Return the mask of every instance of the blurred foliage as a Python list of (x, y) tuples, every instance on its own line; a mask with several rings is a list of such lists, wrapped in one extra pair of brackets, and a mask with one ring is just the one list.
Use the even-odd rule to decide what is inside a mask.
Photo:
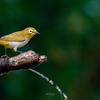
[[(36, 28), (42, 35), (37, 35), (33, 37), (27, 45), (18, 50), (24, 51), (33, 50), (38, 53), (47, 55), (48, 61), (42, 64), (35, 68), (35, 69), (47, 76), (55, 82), (62, 90), (68, 96), (68, 100), (100, 100), (100, 81), (99, 77), (100, 65), (100, 0), (75, 0), (77, 1), (71, 0), (16, 0), (0, 0), (0, 37), (11, 33), (17, 31), (22, 30), (30, 26)], [(15, 71), (17, 72), (12, 72), (8, 75), (4, 75), (0, 77), (0, 100), (21, 100), (19, 99), (26, 100), (61, 100), (60, 94), (58, 93), (56, 89), (43, 79), (39, 76), (29, 71)], [(8, 50), (8, 56), (14, 56), (18, 54), (9, 49)], [(0, 45), (0, 55), (4, 55), (4, 47)], [(51, 96), (45, 93), (55, 93), (55, 95)]]

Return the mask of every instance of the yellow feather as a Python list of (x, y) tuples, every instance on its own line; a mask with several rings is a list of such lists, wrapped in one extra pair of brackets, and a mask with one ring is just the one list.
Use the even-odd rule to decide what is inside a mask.
[(25, 36), (24, 36), (22, 31), (18, 31), (20, 32), (15, 32), (11, 34), (1, 37), (0, 40), (3, 40), (11, 42), (12, 41), (24, 41), (25, 40)]
[(5, 46), (9, 47), (9, 42), (8, 41), (0, 40), (0, 44)]

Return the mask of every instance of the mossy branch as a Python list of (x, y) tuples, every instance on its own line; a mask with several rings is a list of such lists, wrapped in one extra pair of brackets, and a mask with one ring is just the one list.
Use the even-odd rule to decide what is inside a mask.
[(35, 67), (44, 62), (47, 61), (47, 57), (44, 55), (40, 55), (31, 50), (26, 52), (25, 52), (18, 55), (14, 57), (8, 58), (1, 58), (0, 61), (0, 75), (7, 74), (9, 74), (9, 72), (19, 70), (26, 70), (35, 68)]

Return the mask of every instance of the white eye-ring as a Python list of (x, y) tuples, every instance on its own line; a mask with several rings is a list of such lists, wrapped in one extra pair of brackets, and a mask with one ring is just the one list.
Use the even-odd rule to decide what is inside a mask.
[(29, 29), (29, 33), (33, 33), (33, 30), (31, 29)]

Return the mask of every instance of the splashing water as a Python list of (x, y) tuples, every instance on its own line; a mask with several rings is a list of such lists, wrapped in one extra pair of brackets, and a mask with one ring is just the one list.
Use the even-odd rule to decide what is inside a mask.
[[(54, 82), (52, 80), (48, 80), (50, 79), (37, 71), (32, 69), (28, 69), (31, 71), (37, 74), (48, 81), (51, 85), (54, 85)], [(69, 100), (67, 98), (67, 95), (61, 91), (62, 90), (58, 87), (60, 86), (55, 85), (55, 87), (58, 91), (64, 98), (65, 100)], [(63, 99), (63, 98), (62, 97), (62, 99)]]

